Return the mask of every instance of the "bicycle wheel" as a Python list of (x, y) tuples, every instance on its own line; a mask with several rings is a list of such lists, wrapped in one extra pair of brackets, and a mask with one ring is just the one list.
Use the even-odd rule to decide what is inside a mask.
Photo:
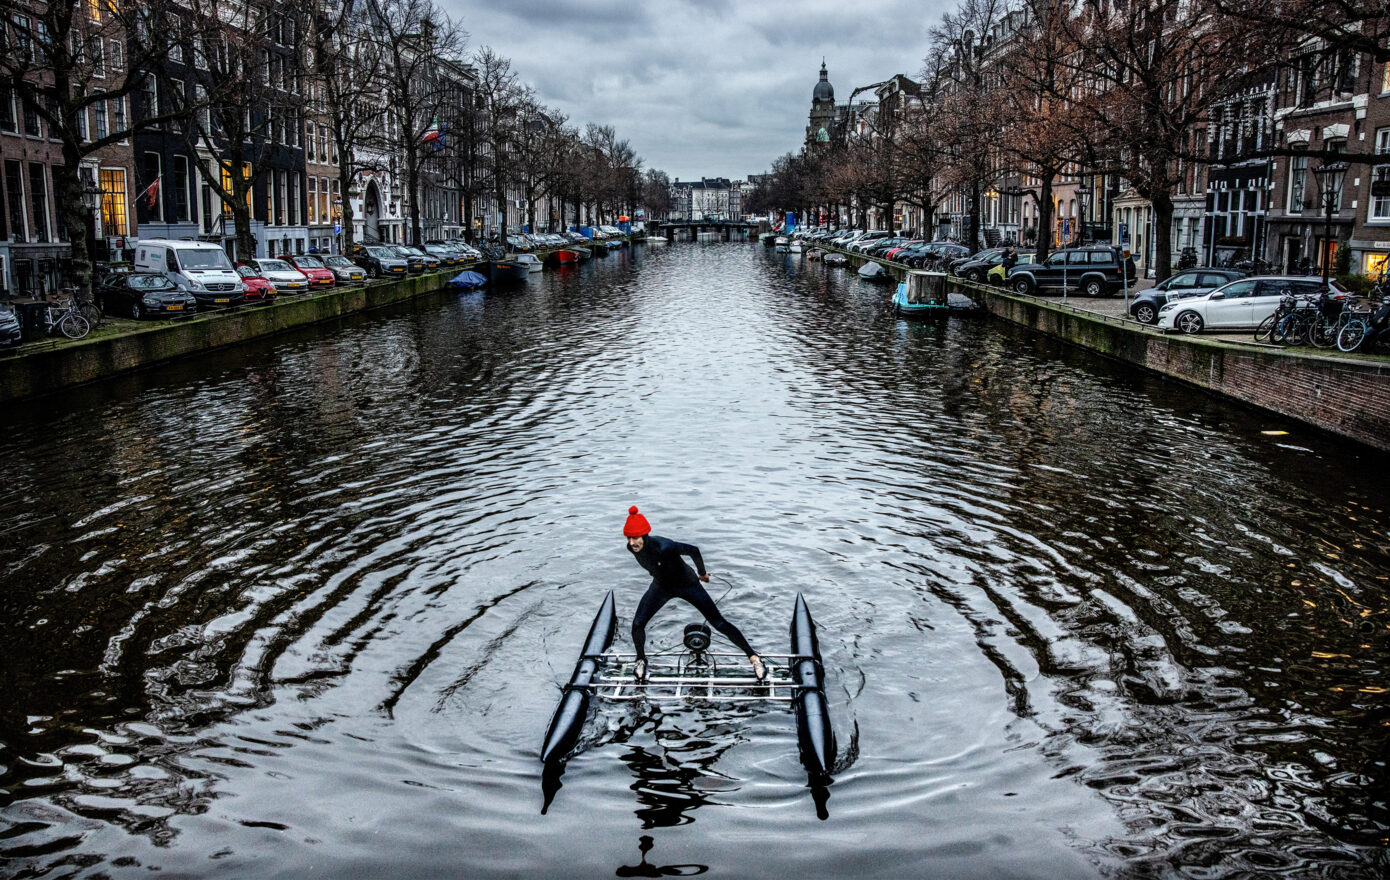
[(93, 301), (78, 308), (79, 314), (86, 319), (91, 327), (99, 326), (104, 320), (104, 313), (97, 302)]
[(1320, 348), (1329, 348), (1335, 344), (1337, 335), (1340, 330), (1340, 323), (1331, 323), (1320, 317), (1314, 319), (1309, 326), (1308, 341), (1314, 346)]
[(71, 311), (59, 320), (59, 329), (67, 338), (78, 339), (85, 337), (90, 330), (90, 323), (81, 315)]
[(1272, 334), (1276, 325), (1278, 319), (1282, 316), (1277, 313), (1268, 316), (1262, 321), (1255, 331), (1254, 338), (1256, 342), (1270, 342)]
[(1337, 337), (1337, 347), (1343, 352), (1351, 352), (1357, 349), (1365, 339), (1368, 331), (1368, 324), (1360, 318), (1352, 320), (1343, 327)]
[(1308, 327), (1308, 323), (1305, 317), (1297, 313), (1291, 313), (1283, 318), (1277, 325), (1272, 335), (1272, 340), (1278, 344), (1291, 345), (1295, 346), (1303, 344), (1306, 340)]

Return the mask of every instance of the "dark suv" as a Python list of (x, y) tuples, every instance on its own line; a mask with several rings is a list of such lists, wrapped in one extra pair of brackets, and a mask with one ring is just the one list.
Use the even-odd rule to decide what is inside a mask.
[(1130, 285), (1134, 284), (1135, 274), (1134, 262), (1123, 258), (1119, 249), (1107, 246), (1088, 246), (1057, 251), (1040, 264), (1020, 264), (1011, 269), (1006, 280), (1007, 287), (1021, 294), (1030, 294), (1045, 290), (1061, 290), (1065, 287), (1078, 289), (1083, 294), (1094, 297), (1116, 294), (1123, 289), (1126, 274)]

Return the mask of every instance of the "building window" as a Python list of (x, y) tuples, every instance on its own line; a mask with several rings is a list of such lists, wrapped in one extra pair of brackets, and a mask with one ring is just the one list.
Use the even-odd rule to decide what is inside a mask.
[(30, 189), (34, 236), (34, 240), (38, 242), (46, 242), (50, 240), (46, 177), (45, 166), (37, 163), (29, 163)]
[(42, 131), (40, 118), (36, 107), (32, 102), (21, 99), (23, 104), (24, 118), (24, 129), (26, 135), (37, 138), (42, 136)]
[(126, 122), (126, 110), (125, 97), (120, 97), (111, 101), (112, 107), (112, 119), (113, 133), (118, 135), (125, 132), (127, 127)]
[(1384, 67), (1382, 78), (1381, 89), (1382, 94), (1386, 93), (1390, 93), (1390, 62), (1387, 62)]
[(117, 40), (110, 40), (107, 55), (110, 68), (114, 71), (118, 72), (123, 71), (124, 65), (124, 50), (121, 42)]
[(13, 242), (26, 242), (26, 231), (23, 180), (21, 162), (14, 160), (6, 160), (4, 164), (5, 168), (5, 183), (8, 199), (8, 217)]
[(160, 111), (158, 84), (156, 78), (152, 75), (145, 75), (142, 84), (147, 118), (159, 117)]
[(317, 187), (317, 178), (309, 177), (307, 181), (308, 205), (308, 224), (314, 224), (318, 222)]
[(311, 158), (315, 151), (315, 145), (316, 141), (315, 134), (315, 127), (311, 124), (306, 127), (306, 155)]
[(17, 121), (14, 102), (14, 92), (7, 88), (0, 91), (0, 131), (17, 133)]
[(187, 157), (182, 155), (174, 155), (172, 171), (173, 177), (171, 192), (172, 198), (173, 222), (188, 222), (191, 218), (191, 207), (193, 199), (191, 188), (192, 181)]
[(92, 75), (97, 78), (104, 78), (105, 72), (104, 40), (98, 35), (91, 35), (88, 40), (88, 52), (92, 70)]
[(328, 198), (329, 190), (329, 182), (327, 178), (320, 178), (319, 195), (320, 201), (319, 210), (320, 222), (325, 223), (329, 222), (330, 215)]
[[(1390, 164), (1374, 166), (1371, 175), (1369, 220), (1390, 220)], [(1390, 160), (1390, 127), (1378, 129), (1376, 136), (1376, 154), (1385, 154)]]
[(1304, 156), (1295, 156), (1290, 159), (1289, 180), (1289, 195), (1287, 207), (1287, 213), (1301, 213), (1304, 208), (1308, 158)]
[[(161, 179), (161, 158), (159, 154), (154, 152), (144, 152), (144, 159), (143, 178), (146, 189), (141, 192), (148, 192), (148, 187)], [(147, 218), (154, 222), (163, 222), (163, 199), (160, 190), (162, 186), (162, 181), (160, 186), (155, 186), (153, 204), (151, 204), (147, 195), (140, 198), (145, 205)]]
[(99, 183), (103, 193), (102, 202), (102, 217), (104, 230), (107, 235), (123, 236), (127, 235), (127, 198), (125, 172), (124, 168), (101, 168), (99, 172)]
[(300, 178), (298, 172), (290, 172), (290, 186), (289, 219), (290, 225), (298, 226), (300, 222)]

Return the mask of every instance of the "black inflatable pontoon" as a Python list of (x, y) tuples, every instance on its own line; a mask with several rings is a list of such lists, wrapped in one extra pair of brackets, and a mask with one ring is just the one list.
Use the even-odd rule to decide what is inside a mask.
[(691, 641), (687, 627), (687, 653), (674, 657), (658, 655), (649, 656), (647, 676), (639, 680), (634, 673), (636, 654), (606, 651), (612, 640), (615, 618), (613, 595), (610, 590), (594, 620), (583, 651), (550, 724), (540, 755), (545, 764), (563, 762), (577, 743), (586, 719), (591, 697), (617, 701), (684, 702), (775, 702), (792, 703), (797, 725), (800, 758), (808, 771), (816, 777), (829, 776), (837, 750), (824, 690), (824, 675), (814, 623), (803, 597), (798, 593), (790, 628), (791, 653), (760, 655), (768, 664), (768, 676), (760, 683), (752, 674), (743, 654), (706, 651), (707, 639)]

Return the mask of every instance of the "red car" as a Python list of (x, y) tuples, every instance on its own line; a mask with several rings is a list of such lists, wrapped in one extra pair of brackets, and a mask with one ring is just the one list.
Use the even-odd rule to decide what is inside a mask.
[(309, 278), (310, 287), (331, 287), (335, 285), (336, 278), (333, 272), (325, 266), (317, 256), (303, 254), (301, 255), (281, 255), (278, 259), (288, 262), (302, 273)]
[(238, 264), (236, 268), (245, 287), (244, 301), (268, 301), (277, 297), (277, 290), (271, 282), (257, 273), (257, 269), (245, 264)]

